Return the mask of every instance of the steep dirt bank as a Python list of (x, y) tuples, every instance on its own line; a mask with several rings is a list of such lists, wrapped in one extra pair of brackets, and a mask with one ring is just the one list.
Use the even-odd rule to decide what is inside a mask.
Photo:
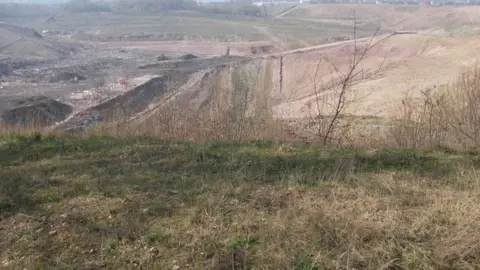
[(271, 104), (271, 93), (273, 89), (272, 78), (272, 66), (273, 60), (269, 59), (251, 59), (233, 63), (229, 63), (200, 70), (191, 75), (187, 83), (166, 98), (160, 100), (147, 112), (134, 118), (130, 122), (142, 123), (152, 121), (162, 113), (161, 109), (171, 101), (175, 100), (186, 106), (191, 110), (200, 114), (209, 114), (221, 112), (228, 112), (229, 116), (235, 119), (246, 118), (265, 119), (273, 117), (270, 110)]
[(133, 89), (122, 94), (97, 105), (90, 107), (71, 116), (55, 128), (59, 130), (80, 130), (88, 127), (98, 122), (114, 122), (128, 119), (136, 114), (141, 112), (147, 109), (151, 103), (164, 94), (177, 88), (184, 84), (188, 77), (188, 73), (176, 71), (173, 71), (162, 76), (154, 78), (138, 86)]

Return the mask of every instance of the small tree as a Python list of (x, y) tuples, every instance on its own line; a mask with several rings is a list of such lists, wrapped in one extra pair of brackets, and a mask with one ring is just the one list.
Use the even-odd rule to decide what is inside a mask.
[[(357, 23), (354, 11), (353, 16), (353, 50), (349, 51), (348, 67), (346, 71), (342, 71), (335, 63), (326, 57), (319, 60), (312, 80), (313, 88), (313, 99), (307, 105), (312, 123), (315, 127), (316, 133), (325, 144), (334, 139), (332, 135), (337, 133), (350, 125), (341, 123), (341, 117), (349, 107), (358, 101), (366, 97), (366, 95), (359, 97), (353, 86), (363, 80), (371, 78), (380, 71), (386, 58), (386, 54), (377, 71), (371, 72), (366, 71), (361, 64), (365, 59), (369, 52), (392, 36), (392, 34), (378, 40), (376, 40), (380, 32), (380, 27), (377, 27), (372, 37), (367, 41), (365, 46), (359, 46), (357, 39)], [(320, 67), (326, 64), (331, 67), (330, 76), (328, 84), (323, 83), (320, 74)]]

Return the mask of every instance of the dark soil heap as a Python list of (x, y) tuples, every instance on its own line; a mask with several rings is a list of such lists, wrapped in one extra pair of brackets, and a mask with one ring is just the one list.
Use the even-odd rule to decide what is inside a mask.
[(12, 109), (3, 112), (2, 118), (4, 123), (10, 125), (27, 125), (32, 124), (38, 126), (48, 126), (60, 121), (64, 120), (67, 116), (73, 112), (73, 110), (71, 106), (45, 96), (35, 96), (17, 101)]
[(275, 47), (271, 45), (265, 45), (263, 46), (256, 46), (250, 47), (250, 52), (252, 55), (263, 54), (267, 54), (272, 53), (276, 51)]
[(81, 75), (69, 72), (61, 72), (56, 74), (54, 74), (50, 79), (49, 77), (49, 82), (53, 83), (56, 82), (75, 82), (82, 81), (87, 79), (86, 77)]

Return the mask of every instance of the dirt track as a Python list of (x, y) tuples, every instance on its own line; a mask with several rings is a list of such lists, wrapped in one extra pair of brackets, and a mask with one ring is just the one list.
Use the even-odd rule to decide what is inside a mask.
[(274, 17), (279, 18), (280, 18), (284, 16), (292, 11), (296, 8), (297, 8), (298, 5), (294, 5), (296, 6), (293, 6), (283, 11), (279, 14), (276, 16)]
[[(354, 43), (355, 41), (355, 40), (349, 40), (347, 41), (343, 41), (331, 43), (312, 46), (292, 50), (284, 51), (277, 53), (271, 54), (264, 57), (277, 56), (283, 56), (295, 54), (300, 53), (310, 52), (329, 48)], [(368, 37), (364, 38), (360, 38), (356, 39), (356, 41), (356, 42), (362, 42), (371, 39), (371, 37)], [(389, 35), (385, 35), (385, 37), (387, 36)]]

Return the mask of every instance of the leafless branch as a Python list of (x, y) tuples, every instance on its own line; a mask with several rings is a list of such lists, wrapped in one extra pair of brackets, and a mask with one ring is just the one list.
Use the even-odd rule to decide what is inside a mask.
[[(357, 84), (363, 80), (371, 78), (381, 70), (385, 62), (387, 55), (385, 54), (378, 69), (372, 72), (366, 71), (362, 64), (369, 53), (376, 47), (384, 42), (395, 34), (390, 34), (383, 38), (376, 40), (380, 32), (379, 25), (364, 47), (360, 48), (357, 39), (357, 21), (355, 11), (353, 14), (353, 50), (348, 49), (350, 55), (348, 59), (348, 70), (342, 71), (338, 65), (326, 57), (321, 60), (317, 65), (312, 81), (314, 90), (314, 100), (316, 107), (315, 120), (317, 123), (318, 136), (322, 138), (324, 144), (331, 140), (332, 134), (336, 133), (340, 118), (347, 108), (359, 98), (363, 99), (367, 96), (355, 97), (353, 101), (351, 96), (355, 94), (353, 88)], [(329, 84), (326, 85), (318, 81), (320, 66), (324, 61), (331, 67)], [(333, 96), (333, 101), (325, 96), (328, 94)], [(331, 109), (331, 111), (326, 112), (323, 107)], [(320, 119), (325, 122), (319, 123)], [(325, 116), (329, 113), (329, 117)], [(328, 118), (328, 121), (323, 120)]]

